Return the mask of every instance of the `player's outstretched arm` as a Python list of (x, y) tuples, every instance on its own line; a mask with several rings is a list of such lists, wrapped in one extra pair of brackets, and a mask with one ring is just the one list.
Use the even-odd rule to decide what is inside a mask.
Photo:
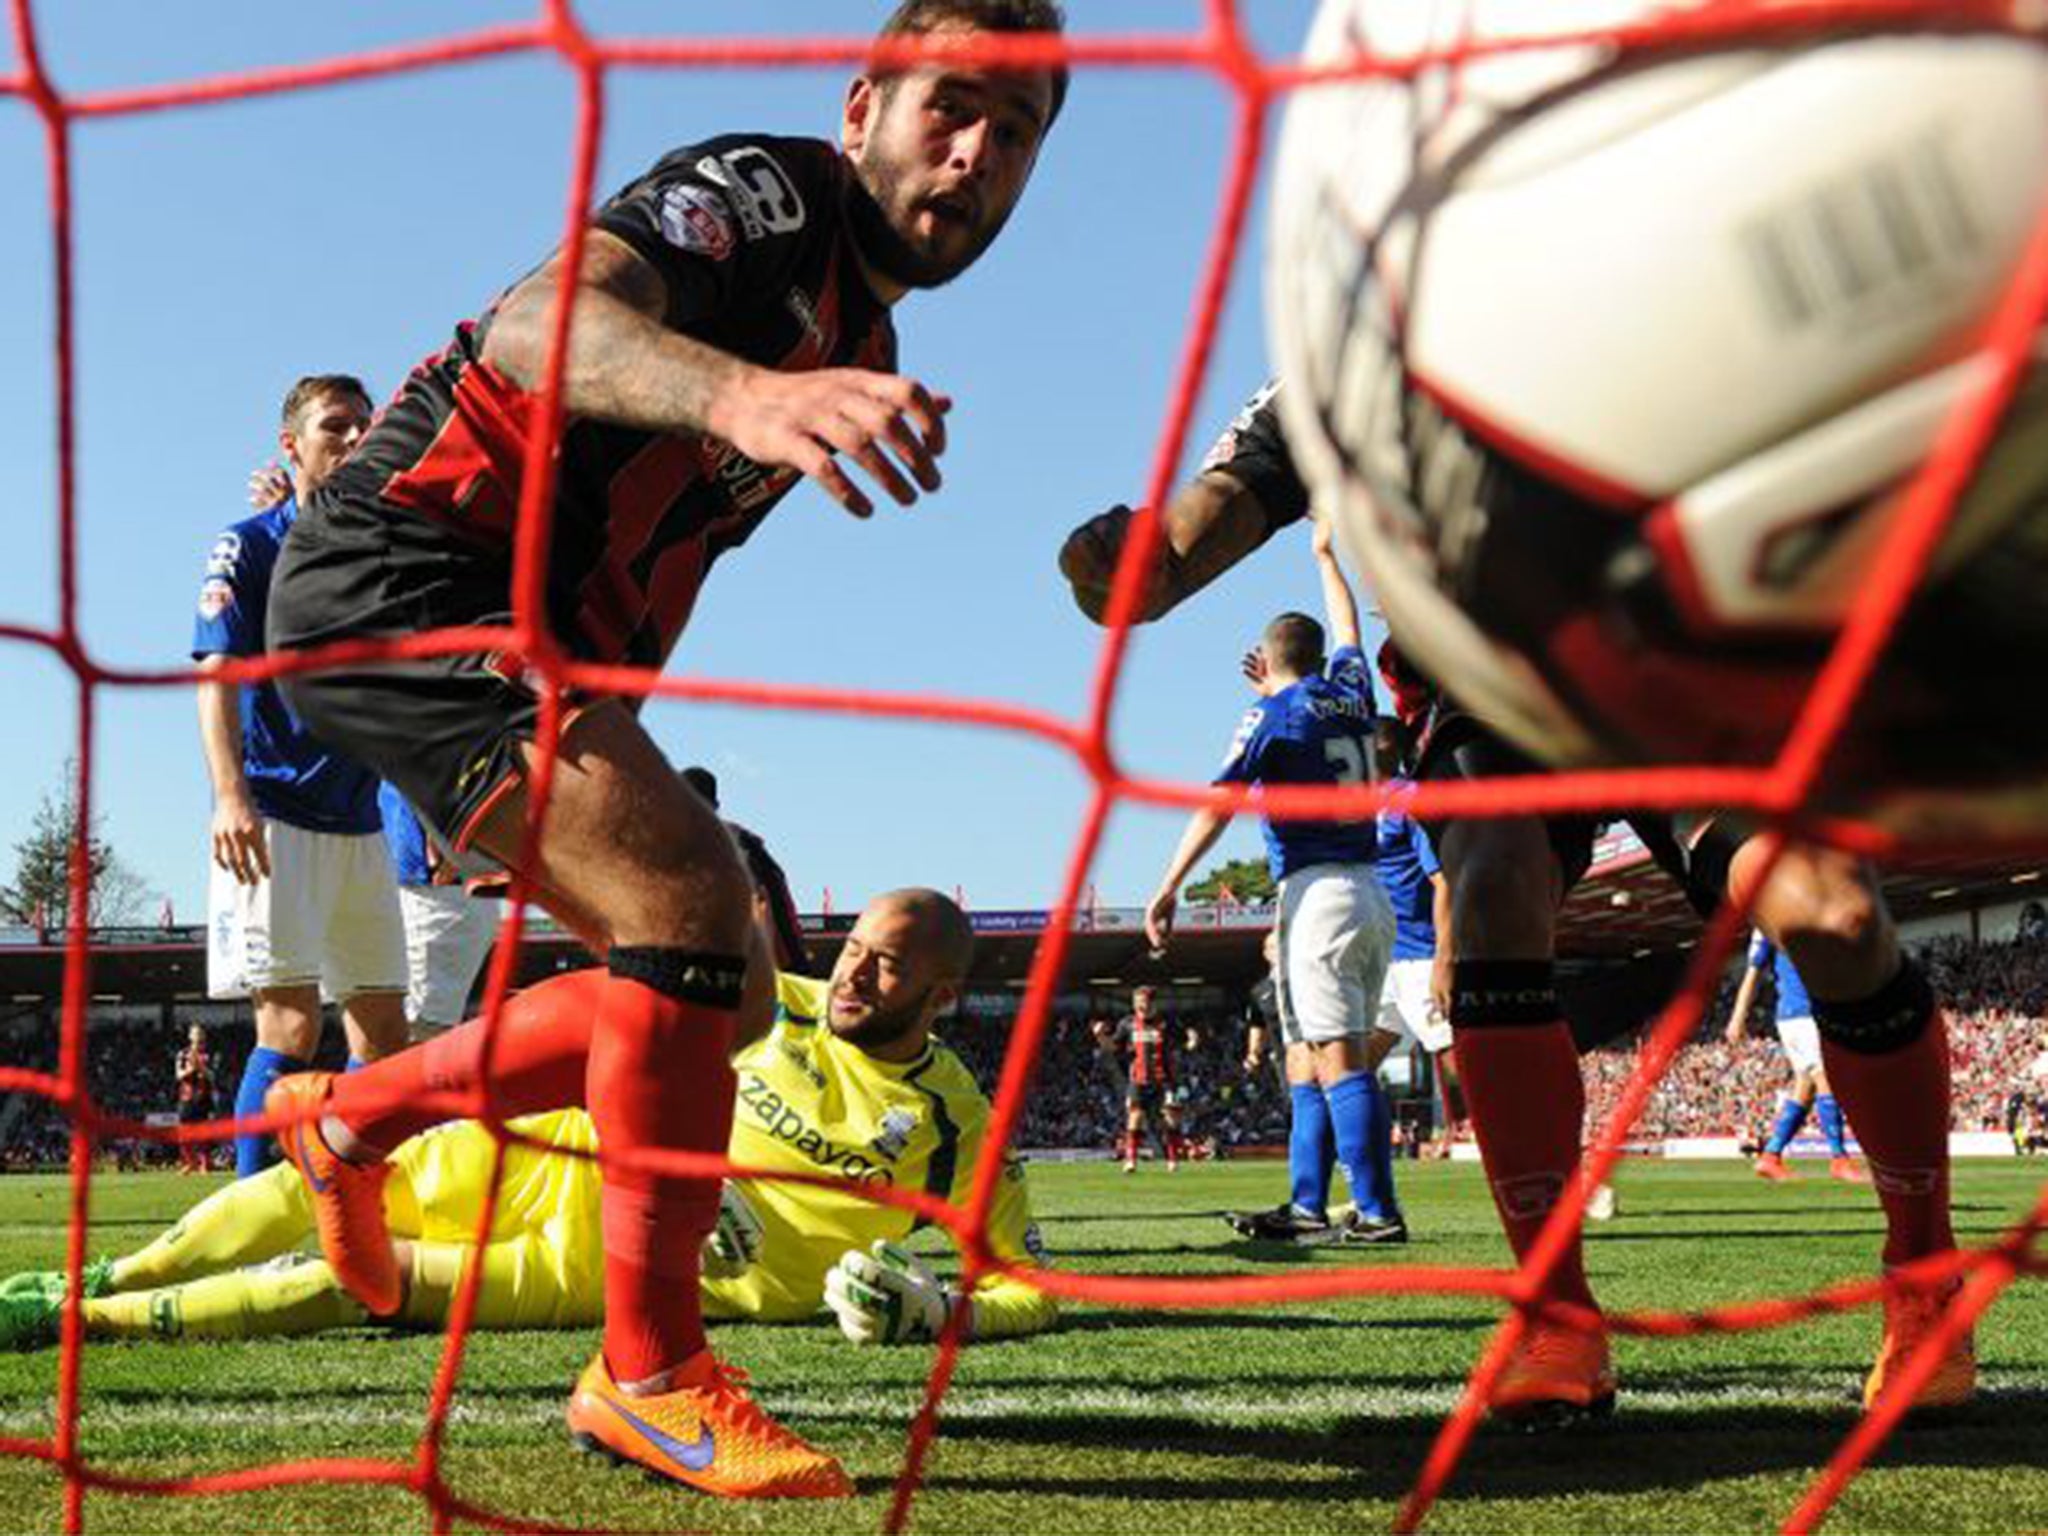
[[(837, 454), (853, 461), (900, 505), (940, 486), (937, 462), (945, 447), (944, 416), (951, 402), (912, 379), (853, 368), (786, 373), (753, 364), (671, 329), (663, 323), (670, 296), (659, 272), (615, 235), (592, 230), (574, 286), (575, 312), (563, 390), (568, 413), (653, 431), (704, 432), (725, 440), (759, 464), (794, 469), (812, 479), (853, 515), (870, 516), (874, 503), (839, 466)], [(552, 331), (552, 308), (566, 281), (560, 254), (505, 295), (491, 320), (484, 359), (527, 389), (540, 388)]]
[(1155, 957), (1165, 951), (1176, 916), (1180, 890), (1195, 866), (1217, 842), (1232, 819), (1230, 813), (1204, 808), (1193, 813), (1146, 912), (1145, 928), (1148, 941)]
[(1738, 988), (1724, 1032), (1725, 1041), (1738, 1044), (1745, 1036), (1748, 1017), (1752, 1006), (1758, 980), (1762, 967), (1752, 966), (1746, 967)]
[(1321, 582), (1330, 642), (1332, 649), (1362, 647), (1362, 635), (1356, 601), (1334, 546), (1332, 521), (1325, 517), (1315, 520), (1312, 546)]
[[(1152, 576), (1139, 605), (1135, 622), (1148, 622), (1164, 616), (1264, 544), (1275, 530), (1275, 523), (1252, 490), (1226, 471), (1207, 470), (1182, 487), (1163, 511), (1162, 541)], [(1074, 528), (1060, 550), (1059, 565), (1082, 612), (1097, 624), (1105, 621), (1110, 588), (1136, 513), (1120, 504)]]

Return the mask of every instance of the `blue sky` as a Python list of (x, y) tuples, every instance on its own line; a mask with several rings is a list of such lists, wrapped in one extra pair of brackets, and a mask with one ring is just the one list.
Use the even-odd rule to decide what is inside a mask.
[[(92, 654), (126, 668), (181, 664), (205, 553), (217, 528), (241, 515), (245, 471), (273, 450), (276, 401), (302, 371), (357, 371), (379, 396), (557, 241), (564, 214), (574, 94), (559, 61), (534, 55), (282, 97), (81, 124), (75, 133), (81, 622)], [(1074, 610), (1053, 563), (1063, 534), (1083, 516), (1142, 493), (1221, 188), (1232, 100), (1211, 77), (1168, 71), (1085, 70), (1014, 223), (988, 259), (949, 290), (911, 298), (897, 313), (905, 370), (957, 398), (942, 494), (860, 525), (804, 486), (714, 576), (670, 670), (696, 675), (977, 695), (1078, 716), (1102, 636)], [(975, 906), (1039, 906), (1052, 900), (1086, 799), (1084, 775), (1056, 749), (1010, 735), (656, 701), (648, 717), (666, 751), (720, 773), (728, 812), (771, 838), (807, 907), (906, 882), (960, 886)], [(285, 7), (230, 0), (43, 1), (37, 8), (46, 61), (63, 90), (101, 90), (314, 58), (527, 17), (522, 4), (456, 0), (409, 7)], [(0, 621), (51, 625), (56, 619), (52, 282), (41, 127), (23, 103), (0, 97), (0, 484), (12, 537), (0, 574)], [(1134, 645), (1114, 722), (1117, 749), (1134, 770), (1186, 780), (1206, 778), (1244, 704), (1235, 661), (1268, 615), (1316, 599), (1305, 535), (1276, 544)], [(208, 803), (189, 690), (106, 689), (99, 696), (99, 803), (118, 850), (189, 921), (202, 912)], [(598, 185), (617, 186), (672, 146), (731, 130), (832, 134), (845, 70), (614, 72)], [(46, 652), (2, 648), (0, 844), (16, 841), (76, 732), (76, 687)], [(600, 35), (863, 33), (887, 11), (881, 0), (782, 0), (746, 7), (585, 0), (578, 13)], [(1228, 320), (1188, 448), (1190, 465), (1265, 372), (1258, 219), (1232, 289)], [(1095, 873), (1103, 901), (1141, 902), (1178, 834), (1179, 814), (1130, 809), (1116, 815)], [(1077, 34), (1196, 29), (1199, 0), (1070, 0)], [(1253, 35), (1268, 52), (1291, 53), (1307, 28), (1311, 0), (1251, 0)], [(1218, 856), (1257, 852), (1249, 822), (1234, 830)]]

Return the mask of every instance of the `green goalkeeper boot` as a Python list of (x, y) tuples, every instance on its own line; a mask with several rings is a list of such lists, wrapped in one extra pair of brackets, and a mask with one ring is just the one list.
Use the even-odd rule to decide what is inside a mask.
[(57, 1343), (61, 1331), (63, 1302), (61, 1290), (54, 1296), (27, 1289), (8, 1295), (0, 1295), (0, 1349), (27, 1351), (45, 1348)]
[[(28, 1295), (45, 1299), (60, 1307), (67, 1292), (68, 1275), (63, 1271), (22, 1271), (0, 1281), (0, 1303)], [(112, 1257), (103, 1256), (88, 1262), (84, 1272), (84, 1294), (87, 1299), (95, 1299), (111, 1293)]]

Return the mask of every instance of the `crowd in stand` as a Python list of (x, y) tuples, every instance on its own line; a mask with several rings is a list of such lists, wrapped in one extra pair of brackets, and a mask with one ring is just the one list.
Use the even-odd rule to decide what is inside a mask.
[[(1188, 1142), (1213, 1154), (1236, 1146), (1285, 1142), (1289, 1108), (1276, 1074), (1268, 1067), (1248, 1076), (1243, 1072), (1244, 1028), (1240, 1018), (1200, 1013), (1173, 1020), (1176, 1037), (1192, 1028), (1195, 1047), (1179, 1052), (1179, 1089)], [(1115, 1146), (1124, 1124), (1125, 1083), (1121, 1061), (1097, 1041), (1091, 1019), (1074, 1013), (1055, 1016), (1048, 1030), (1017, 1142), (1026, 1148), (1093, 1148)], [(997, 1089), (1013, 1019), (953, 1021), (941, 1032), (991, 1097)]]
[[(2011, 1130), (2017, 1117), (2035, 1114), (2048, 1089), (2048, 985), (2048, 942), (2033, 940), (1974, 944), (1960, 937), (1944, 937), (1914, 949), (1949, 1014), (1953, 1093), (1953, 1127), (1959, 1131)], [(1732, 978), (1704, 1015), (1694, 1039), (1682, 1048), (1631, 1132), (1631, 1138), (1750, 1136), (1774, 1113), (1777, 1094), (1789, 1082), (1789, 1071), (1760, 1006), (1748, 1038), (1731, 1046), (1720, 1036), (1732, 1001)], [(1612, 1112), (1638, 1063), (1640, 1046), (1598, 1051), (1585, 1060), (1589, 1132)]]
[[(88, 1083), (94, 1101), (104, 1113), (135, 1121), (167, 1115), (176, 1105), (176, 1058), (187, 1041), (187, 1025), (174, 1019), (171, 1024), (122, 1022), (89, 1024), (87, 1059)], [(71, 1121), (56, 1101), (39, 1095), (0, 1095), (0, 1169), (12, 1171), (60, 1165), (68, 1161)], [(55, 1074), (59, 1066), (60, 1028), (54, 1008), (16, 1018), (0, 1032), (0, 1065)], [(233, 1085), (254, 1039), (247, 1025), (206, 1031), (216, 1097), (213, 1114), (228, 1114)], [(133, 1137), (107, 1137), (96, 1145), (96, 1156), (122, 1167), (167, 1166), (177, 1163), (177, 1150), (169, 1144)], [(338, 1066), (339, 1031), (328, 1031), (336, 1046), (320, 1058), (321, 1066)], [(225, 1150), (215, 1149), (216, 1161), (223, 1166), (230, 1160)]]
[[(1950, 1013), (1957, 1130), (2008, 1130), (2048, 1120), (2048, 939), (1979, 944), (1948, 937), (1916, 950)], [(1760, 1004), (1747, 1039), (1731, 1045), (1720, 1037), (1734, 990), (1731, 977), (1655, 1092), (1631, 1136), (1638, 1138), (1753, 1136), (1770, 1115), (1789, 1074)], [(1270, 1063), (1247, 1075), (1242, 1068), (1243, 1019), (1212, 1010), (1175, 1020), (1176, 1034), (1192, 1027), (1196, 1044), (1180, 1054), (1179, 1090), (1191, 1145), (1222, 1155), (1235, 1146), (1285, 1142), (1289, 1102)], [(1107, 1148), (1116, 1144), (1124, 1117), (1123, 1063), (1097, 1040), (1090, 1017), (1062, 1012), (1047, 1033), (1016, 1143), (1025, 1148)], [(91, 1028), (87, 1060), (94, 1100), (111, 1113), (139, 1120), (174, 1107), (176, 1057), (186, 1029), (174, 1016), (168, 1024), (124, 1020)], [(69, 1120), (53, 1101), (32, 1096), (0, 1096), (0, 1168), (60, 1165), (68, 1156)], [(991, 1095), (999, 1079), (1014, 1018), (962, 1017), (941, 1032)], [(0, 1065), (55, 1072), (59, 1046), (54, 1010), (42, 1009), (0, 1027)], [(1585, 1060), (1589, 1132), (1611, 1113), (1637, 1064), (1639, 1045), (1597, 1051)], [(208, 1030), (216, 1086), (236, 1082), (251, 1036), (246, 1026)], [(131, 1139), (108, 1142), (101, 1155), (125, 1165), (168, 1164), (176, 1154), (167, 1146)], [(326, 1042), (339, 1051), (338, 1030)]]

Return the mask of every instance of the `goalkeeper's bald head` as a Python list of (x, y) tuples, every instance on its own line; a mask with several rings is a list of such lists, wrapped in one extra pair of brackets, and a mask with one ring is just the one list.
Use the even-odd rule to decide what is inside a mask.
[(836, 1036), (882, 1059), (907, 1059), (923, 1049), (931, 1023), (955, 1007), (972, 958), (973, 930), (957, 902), (929, 888), (903, 888), (875, 897), (863, 910), (835, 960), (829, 992), (829, 1023)]
[(911, 887), (888, 892), (876, 898), (869, 907), (889, 906), (915, 922), (920, 948), (931, 959), (931, 980), (956, 985), (964, 980), (971, 964), (974, 944), (973, 928), (963, 909), (952, 899), (935, 889)]

